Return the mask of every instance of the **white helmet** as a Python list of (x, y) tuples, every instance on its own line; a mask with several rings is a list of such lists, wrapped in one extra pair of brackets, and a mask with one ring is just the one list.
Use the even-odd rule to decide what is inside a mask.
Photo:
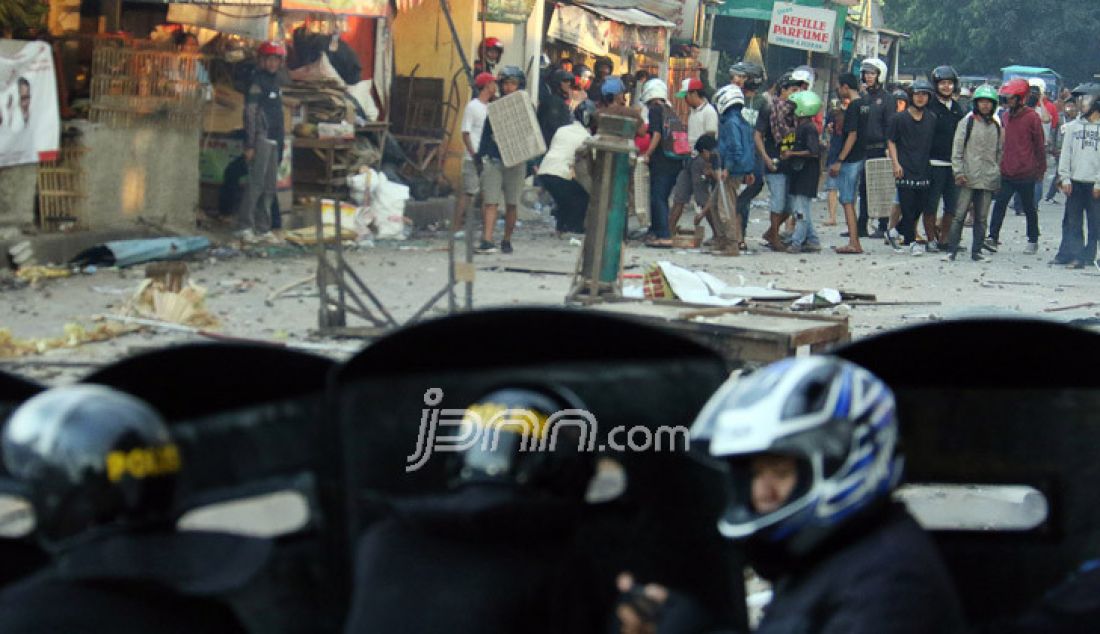
[(731, 107), (735, 105), (745, 105), (745, 98), (742, 89), (735, 85), (730, 84), (723, 87), (716, 92), (714, 96), (714, 103), (720, 115), (723, 114)]
[(791, 80), (794, 82), (805, 83), (812, 87), (815, 81), (815, 76), (812, 68), (805, 66), (800, 66), (792, 71), (791, 76)]
[(669, 94), (667, 84), (662, 80), (658, 78), (651, 78), (643, 86), (640, 100), (643, 104), (655, 99), (668, 100)]
[[(886, 384), (862, 367), (831, 356), (783, 359), (744, 378), (730, 380), (711, 397), (696, 419), (691, 431), (693, 442), (705, 446), (709, 458), (725, 465), (733, 488), (718, 530), (729, 539), (760, 538), (767, 542), (788, 542), (792, 551), (806, 552), (838, 529), (852, 515), (888, 499), (902, 476), (903, 462), (897, 447), (899, 431), (893, 394)], [(779, 454), (795, 459), (799, 479), (789, 499), (780, 508), (764, 513), (754, 509), (751, 498), (751, 459), (759, 454)]]
[(1040, 78), (1036, 77), (1028, 78), (1028, 83), (1030, 87), (1038, 88), (1041, 95), (1045, 93), (1046, 85), (1044, 81)]
[(877, 58), (869, 58), (862, 61), (860, 72), (873, 71), (878, 74), (878, 84), (884, 84), (888, 73), (888, 68), (885, 62)]

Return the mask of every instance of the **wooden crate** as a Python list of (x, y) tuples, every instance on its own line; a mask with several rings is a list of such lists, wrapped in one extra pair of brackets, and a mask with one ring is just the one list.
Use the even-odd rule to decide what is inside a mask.
[(782, 310), (738, 306), (725, 308), (701, 307), (674, 301), (627, 301), (600, 304), (592, 308), (635, 319), (674, 331), (714, 349), (723, 355), (732, 367), (758, 366), (799, 354), (821, 353), (850, 339), (848, 317), (790, 313)]
[(38, 173), (39, 225), (44, 232), (60, 232), (83, 228), (83, 201), (85, 197), (83, 172), (81, 165), (81, 157), (87, 150), (72, 139), (64, 139), (57, 160), (40, 163)]

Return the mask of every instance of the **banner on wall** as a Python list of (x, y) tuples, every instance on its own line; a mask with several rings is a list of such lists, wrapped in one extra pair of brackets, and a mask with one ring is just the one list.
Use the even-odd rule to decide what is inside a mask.
[(486, 21), (493, 22), (523, 24), (527, 22), (535, 4), (535, 0), (487, 0), (486, 15)]
[(785, 2), (775, 2), (773, 9), (772, 18), (769, 28), (768, 43), (776, 45), (814, 52), (830, 54), (833, 52), (836, 15), (834, 10), (807, 7)]
[(60, 125), (56, 79), (51, 48), (47, 43), (38, 41), (0, 40), (0, 167), (56, 160), (60, 142)]
[(552, 16), (547, 34), (547, 38), (566, 43), (581, 49), (593, 55), (600, 56), (607, 55), (609, 51), (608, 44), (610, 33), (610, 22), (578, 7), (569, 5), (557, 5)]

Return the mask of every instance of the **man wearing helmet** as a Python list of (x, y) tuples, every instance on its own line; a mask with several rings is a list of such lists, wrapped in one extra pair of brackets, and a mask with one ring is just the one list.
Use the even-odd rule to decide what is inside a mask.
[(961, 611), (948, 574), (932, 542), (903, 507), (890, 498), (902, 477), (903, 460), (898, 451), (899, 430), (893, 394), (881, 380), (854, 364), (830, 356), (783, 360), (744, 378), (730, 380), (705, 405), (692, 428), (693, 443), (730, 474), (731, 493), (718, 526), (719, 532), (743, 545), (755, 570), (773, 583), (774, 595), (756, 634), (858, 632), (932, 634), (954, 634), (963, 630)]
[[(688, 142), (693, 149), (700, 136), (708, 135), (717, 138), (719, 129), (719, 114), (709, 100), (702, 80), (698, 78), (688, 78), (683, 81), (677, 97), (685, 100), (690, 109), (687, 125)], [(669, 224), (673, 233), (676, 231), (685, 206), (690, 202), (694, 191), (691, 171), (692, 159), (683, 161), (683, 168), (677, 178), (673, 191), (673, 204), (669, 218)]]
[(770, 193), (770, 218), (769, 227), (763, 237), (768, 247), (776, 251), (785, 251), (786, 247), (779, 236), (779, 229), (790, 214), (790, 203), (788, 196), (786, 164), (781, 161), (781, 154), (793, 147), (795, 126), (794, 105), (787, 99), (793, 94), (808, 87), (811, 79), (805, 71), (796, 71), (782, 76), (776, 86), (778, 92), (774, 102), (759, 113), (756, 126), (755, 143), (764, 164), (765, 176)]
[[(498, 252), (493, 237), (500, 204), (505, 205), (505, 227), (500, 249), (505, 254), (514, 253), (511, 240), (518, 217), (518, 202), (523, 189), (526, 176), (526, 164), (522, 163), (508, 168), (503, 165), (499, 146), (494, 133), (491, 120), (486, 119), (477, 153), (482, 164), (480, 186), (483, 202), (483, 237), (475, 252), (482, 254), (489, 254)], [(526, 78), (522, 70), (515, 66), (506, 66), (500, 71), (498, 79), (501, 94), (505, 97), (518, 91), (524, 86)]]
[[(1100, 86), (1092, 84), (1079, 89), (1082, 93), (1082, 117), (1066, 125), (1058, 173), (1062, 190), (1066, 197), (1061, 242), (1053, 263), (1079, 269), (1096, 261), (1097, 240), (1100, 233), (1100, 98)], [(1088, 228), (1088, 240), (1084, 240), (1083, 227), (1086, 223)]]
[[(854, 144), (851, 148), (842, 152), (842, 162), (887, 158), (887, 131), (896, 111), (894, 101), (884, 89), (887, 73), (887, 66), (882, 60), (875, 58), (863, 60), (861, 67), (861, 78), (866, 88), (865, 93), (854, 105), (845, 121), (846, 125), (845, 133)], [(866, 177), (865, 172), (860, 175), (859, 187), (860, 203), (858, 220), (858, 237), (867, 237), (869, 219)], [(872, 237), (885, 238), (887, 229), (887, 218), (880, 218), (878, 230)], [(854, 252), (849, 244), (848, 249), (841, 247), (838, 252)], [(856, 136), (852, 138), (852, 132), (856, 132)]]
[(946, 245), (950, 260), (955, 260), (959, 248), (966, 215), (965, 210), (973, 203), (974, 212), (973, 237), (971, 256), (974, 261), (981, 261), (985, 228), (993, 195), (1000, 186), (1000, 166), (1003, 150), (1003, 136), (1000, 123), (994, 115), (998, 99), (996, 91), (992, 86), (982, 85), (975, 90), (972, 101), (973, 112), (966, 116), (957, 128), (953, 142), (952, 169), (959, 192), (957, 209), (962, 210), (953, 219)]
[(611, 76), (614, 70), (614, 64), (609, 58), (601, 57), (596, 60), (595, 65), (595, 76), (587, 91), (589, 100), (596, 103), (600, 101), (602, 95), (601, 88), (604, 81)]
[[(927, 208), (923, 213), (923, 222), (929, 250), (936, 251), (941, 243), (946, 244), (953, 217), (956, 212), (958, 193), (951, 167), (952, 149), (957, 125), (967, 115), (957, 100), (959, 89), (959, 75), (951, 66), (940, 66), (932, 71), (932, 82), (937, 94), (927, 109), (937, 116), (931, 153), (932, 181)], [(937, 214), (941, 199), (943, 206), (942, 220), (937, 227)]]
[(580, 561), (573, 544), (589, 484), (595, 472), (596, 454), (582, 449), (586, 424), (584, 406), (564, 388), (508, 386), (492, 390), (467, 407), (462, 422), (463, 437), (476, 439), (450, 454), (448, 490), (433, 495), (391, 501), (386, 518), (369, 525), (358, 543), (350, 613), (344, 630), (346, 634), (393, 632), (428, 634), (594, 633), (604, 632), (611, 605), (600, 605), (599, 597), (608, 595), (586, 586), (595, 582), (585, 573), (589, 562)]
[(790, 99), (795, 105), (795, 113), (797, 124), (794, 143), (791, 149), (783, 153), (781, 158), (789, 167), (788, 185), (793, 213), (797, 221), (787, 253), (815, 252), (820, 250), (820, 242), (813, 225), (812, 202), (816, 199), (821, 171), (821, 156), (820, 135), (813, 119), (822, 109), (822, 99), (813, 90), (804, 90), (792, 95)]
[(238, 209), (238, 234), (243, 242), (250, 243), (261, 241), (276, 243), (280, 240), (271, 233), (272, 223), (271, 209), (276, 193), (278, 166), (281, 160), (285, 136), (280, 72), (287, 52), (279, 42), (265, 42), (258, 49), (258, 66), (245, 93), (245, 106), (243, 111), (244, 141), (244, 159), (248, 165), (249, 182)]
[[(755, 155), (754, 134), (753, 128), (743, 117), (745, 98), (742, 90), (733, 83), (720, 89), (715, 95), (715, 104), (720, 115), (720, 124), (717, 147), (720, 166), (719, 178), (725, 181), (725, 185), (731, 193), (735, 193), (742, 183), (752, 184), (755, 178), (754, 173), (757, 163)], [(715, 230), (715, 250), (721, 252), (732, 247), (735, 236), (734, 228), (726, 223), (712, 223)], [(723, 232), (719, 236), (719, 226)], [(732, 223), (733, 217), (726, 220)]]
[(181, 454), (161, 416), (137, 398), (102, 386), (78, 385), (55, 388), (33, 397), (18, 408), (2, 430), (3, 463), (8, 472), (26, 487), (34, 513), (36, 535), (53, 557), (51, 566), (0, 592), (0, 631), (12, 634), (47, 632), (187, 632), (240, 633), (247, 631), (224, 598), (260, 575), (271, 551), (270, 541), (196, 531), (175, 531), (176, 484), (183, 465)]
[(926, 109), (935, 91), (927, 80), (918, 80), (913, 83), (910, 107), (892, 119), (888, 137), (888, 147), (896, 181), (902, 218), (900, 224), (900, 231), (914, 256), (924, 253), (923, 246), (916, 242), (916, 222), (929, 205), (927, 201), (931, 182), (931, 168), (930, 157), (937, 117)]
[(503, 53), (503, 45), (499, 38), (493, 37), (486, 37), (479, 47), (479, 56), (474, 65), (473, 73), (474, 77), (483, 72), (495, 74)]
[[(757, 64), (750, 62), (739, 62), (730, 69), (731, 83), (740, 87), (744, 95), (745, 105), (741, 113), (746, 122), (755, 129), (760, 114), (770, 106), (770, 95), (763, 88), (765, 77), (764, 69)], [(765, 168), (763, 155), (755, 151), (756, 164), (753, 173), (753, 179), (737, 197), (737, 211), (741, 222), (742, 236), (746, 235), (752, 201), (757, 197), (764, 187)], [(745, 251), (747, 245), (742, 241), (740, 250)]]
[(569, 125), (572, 119), (570, 104), (575, 83), (575, 78), (572, 72), (559, 69), (551, 72), (548, 81), (548, 88), (549, 96), (540, 100), (537, 110), (537, 118), (546, 146), (549, 147), (554, 134), (559, 127)]
[(1027, 222), (1027, 243), (1024, 254), (1036, 254), (1038, 249), (1039, 228), (1037, 211), (1036, 186), (1042, 179), (1046, 170), (1045, 138), (1039, 116), (1034, 109), (1026, 107), (1030, 89), (1026, 80), (1014, 78), (1001, 87), (1000, 95), (1006, 98), (1008, 109), (1002, 118), (1004, 134), (1004, 150), (1001, 166), (1002, 183), (993, 208), (987, 245), (995, 250), (1000, 245), (999, 236), (1008, 204), (1014, 195), (1020, 194)]

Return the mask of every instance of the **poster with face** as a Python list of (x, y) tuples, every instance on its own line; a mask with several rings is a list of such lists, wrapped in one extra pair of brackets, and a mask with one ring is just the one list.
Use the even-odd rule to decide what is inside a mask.
[(57, 157), (60, 139), (60, 126), (56, 80), (51, 49), (47, 43), (34, 41), (0, 40), (0, 167), (52, 160)]

